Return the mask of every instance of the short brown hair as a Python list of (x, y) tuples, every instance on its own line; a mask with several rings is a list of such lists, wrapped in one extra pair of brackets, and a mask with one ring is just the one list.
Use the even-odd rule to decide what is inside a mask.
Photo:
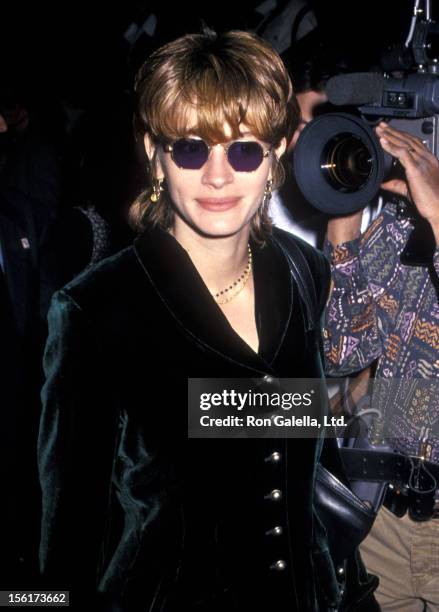
[[(153, 53), (140, 68), (135, 81), (137, 104), (135, 127), (139, 136), (148, 133), (154, 142), (171, 141), (194, 132), (213, 144), (226, 141), (223, 128), (225, 122), (230, 126), (233, 138), (238, 138), (240, 122), (248, 125), (256, 137), (277, 147), (284, 137), (290, 141), (298, 123), (300, 112), (294, 95), (290, 78), (280, 57), (270, 45), (256, 35), (242, 31), (232, 31), (218, 35), (209, 29), (202, 33), (186, 35), (165, 45)], [(151, 189), (150, 185), (131, 205), (130, 216), (132, 224), (141, 230), (146, 222), (156, 223), (167, 229), (172, 225), (173, 211), (165, 192), (157, 203), (150, 202)], [(262, 239), (263, 229), (271, 227), (266, 209), (253, 219), (251, 229), (255, 238)], [(274, 187), (280, 186), (284, 177), (283, 167), (279, 161), (273, 171)], [(197, 125), (189, 125), (188, 113), (196, 109)], [(151, 183), (154, 179), (154, 159), (148, 167)]]

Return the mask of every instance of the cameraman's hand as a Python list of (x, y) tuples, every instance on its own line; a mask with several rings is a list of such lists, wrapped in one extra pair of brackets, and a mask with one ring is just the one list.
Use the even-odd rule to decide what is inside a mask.
[(420, 214), (430, 222), (436, 239), (436, 243), (439, 244), (439, 161), (425, 146), (421, 140), (407, 133), (394, 129), (382, 121), (375, 130), (383, 149), (399, 160), (405, 170), (406, 180), (391, 180), (382, 184), (382, 188), (412, 199)]

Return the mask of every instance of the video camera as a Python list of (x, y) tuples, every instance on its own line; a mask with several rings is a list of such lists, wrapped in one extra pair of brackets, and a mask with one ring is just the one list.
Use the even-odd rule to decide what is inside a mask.
[(402, 168), (398, 162), (382, 149), (373, 129), (383, 119), (397, 129), (408, 132), (421, 139), (431, 152), (438, 157), (439, 149), (439, 25), (430, 18), (430, 0), (426, 0), (422, 10), (420, 0), (416, 0), (410, 30), (406, 41), (382, 57), (382, 73), (355, 73), (336, 76), (327, 81), (326, 91), (330, 104), (343, 107), (356, 107), (357, 113), (344, 112), (324, 114), (312, 120), (303, 130), (294, 149), (294, 165), (297, 184), (305, 197), (315, 208), (332, 215), (346, 215), (362, 209), (377, 196), (382, 182), (401, 174)]

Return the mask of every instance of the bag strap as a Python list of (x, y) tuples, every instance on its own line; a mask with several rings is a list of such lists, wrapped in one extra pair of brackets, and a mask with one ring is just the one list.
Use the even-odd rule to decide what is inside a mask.
[(299, 246), (294, 236), (286, 234), (277, 234), (276, 240), (287, 258), (291, 274), (298, 287), (299, 293), (305, 305), (307, 318), (307, 331), (311, 330), (315, 327), (315, 323), (319, 318), (319, 312), (318, 303), (314, 278), (307, 260), (302, 250)]

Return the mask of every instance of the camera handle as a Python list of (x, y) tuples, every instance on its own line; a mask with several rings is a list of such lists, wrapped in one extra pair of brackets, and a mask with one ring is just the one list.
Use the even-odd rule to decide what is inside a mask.
[[(408, 35), (406, 40), (404, 44), (405, 47), (409, 47), (412, 42), (416, 26), (419, 20), (424, 17), (424, 21), (431, 22), (431, 0), (424, 0), (424, 2), (421, 0), (415, 0), (413, 10), (413, 14)], [(424, 8), (419, 7), (423, 3)]]

